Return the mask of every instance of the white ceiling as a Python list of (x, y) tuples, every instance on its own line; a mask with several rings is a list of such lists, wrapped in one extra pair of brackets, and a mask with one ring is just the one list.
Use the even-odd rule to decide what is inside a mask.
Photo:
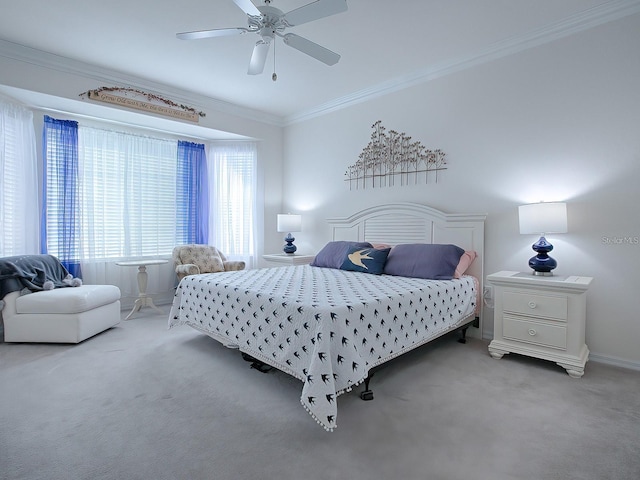
[[(283, 123), (361, 97), (399, 88), (412, 82), (422, 81), (460, 65), (482, 61), (543, 43), (640, 10), (640, 0), (349, 0), (347, 12), (288, 29), (340, 54), (342, 58), (337, 65), (329, 67), (277, 41), (276, 82), (271, 81), (273, 46), (263, 75), (249, 76), (246, 72), (253, 46), (259, 38), (256, 34), (188, 41), (175, 39), (176, 32), (242, 26), (246, 26), (246, 15), (230, 0), (55, 0), (0, 0), (0, 39), (53, 54), (256, 110), (283, 119)], [(272, 5), (286, 12), (311, 2), (307, 0), (273, 0)]]

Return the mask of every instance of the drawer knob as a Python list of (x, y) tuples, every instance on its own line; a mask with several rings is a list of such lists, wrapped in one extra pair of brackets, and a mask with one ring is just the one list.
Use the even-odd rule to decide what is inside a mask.
[(536, 304), (534, 301), (530, 301), (528, 304), (531, 309), (535, 309), (537, 305)]
[(528, 333), (531, 336), (535, 336), (537, 334), (536, 330), (532, 329), (530, 329), (529, 328)]

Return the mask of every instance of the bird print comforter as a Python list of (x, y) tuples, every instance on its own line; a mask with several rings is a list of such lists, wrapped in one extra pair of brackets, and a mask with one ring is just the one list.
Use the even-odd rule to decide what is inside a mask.
[(304, 265), (185, 276), (177, 288), (169, 319), (169, 327), (187, 325), (204, 332), (225, 345), (234, 347), (303, 381), (301, 403), (319, 424), (329, 431), (337, 426), (337, 397), (365, 380), (370, 369), (423, 344), (464, 322), (474, 315), (476, 304), (476, 280), (471, 277), (445, 281), (370, 274)]

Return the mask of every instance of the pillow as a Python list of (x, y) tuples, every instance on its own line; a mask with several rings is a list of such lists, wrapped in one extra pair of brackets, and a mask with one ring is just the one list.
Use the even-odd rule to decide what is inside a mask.
[(391, 251), (388, 256), (383, 273), (393, 275), (428, 279), (451, 280), (461, 257), (465, 252), (462, 248), (451, 244), (401, 244), (395, 246)]
[(348, 249), (347, 254), (340, 268), (344, 270), (360, 272), (379, 275), (383, 272), (384, 266), (388, 255), (391, 249), (362, 248), (353, 246)]
[(471, 264), (477, 256), (477, 252), (473, 251), (465, 251), (463, 255), (460, 258), (460, 260), (455, 270), (454, 274), (454, 278), (458, 279), (465, 273)]
[(344, 261), (350, 247), (367, 248), (372, 248), (371, 244), (367, 242), (339, 241), (333, 241), (326, 244), (320, 252), (315, 257), (310, 265), (313, 266), (339, 269)]

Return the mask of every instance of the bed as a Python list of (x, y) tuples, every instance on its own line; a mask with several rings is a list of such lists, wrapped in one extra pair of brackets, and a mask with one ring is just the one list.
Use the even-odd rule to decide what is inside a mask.
[(450, 215), (418, 204), (393, 204), (364, 210), (349, 217), (329, 219), (333, 244), (363, 242), (401, 246), (408, 244), (454, 244), (466, 251), (475, 251), (477, 256), (465, 274), (459, 278), (438, 280), (382, 274), (377, 275), (323, 266), (301, 265), (188, 276), (180, 281), (169, 317), (169, 327), (187, 325), (210, 336), (228, 347), (239, 349), (244, 355), (298, 378), (303, 384), (300, 403), (321, 426), (330, 431), (337, 427), (337, 400), (340, 395), (369, 380), (372, 371), (387, 362), (451, 331), (472, 325), (477, 326), (475, 335), (480, 336), (483, 321), (478, 300), (482, 290), (483, 266), (484, 215)]

